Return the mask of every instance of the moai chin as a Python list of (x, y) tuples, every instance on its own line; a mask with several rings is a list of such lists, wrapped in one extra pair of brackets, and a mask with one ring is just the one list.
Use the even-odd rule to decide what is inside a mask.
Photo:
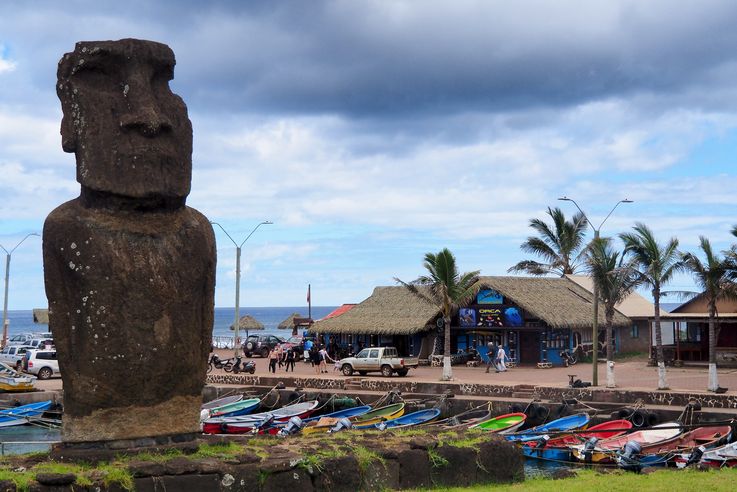
[(61, 131), (63, 149), (76, 155), (77, 180), (81, 185), (81, 196), (58, 207), (46, 219), (43, 234), (44, 282), (50, 307), (49, 324), (55, 339), (64, 388), (64, 409), (62, 438), (65, 443), (125, 440), (151, 436), (177, 436), (177, 441), (198, 432), (201, 399), (212, 332), (216, 254), (213, 229), (204, 215), (185, 205), (191, 182), (192, 129), (183, 100), (169, 89), (175, 63), (173, 51), (165, 44), (131, 39), (116, 41), (80, 42), (59, 61), (57, 89), (63, 112)]

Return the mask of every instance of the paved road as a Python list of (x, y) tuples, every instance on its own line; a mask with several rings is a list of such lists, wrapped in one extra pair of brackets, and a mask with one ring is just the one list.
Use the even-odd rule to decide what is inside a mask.
[[(555, 387), (564, 387), (568, 385), (568, 374), (576, 374), (578, 379), (591, 382), (592, 364), (578, 364), (568, 368), (559, 367), (548, 369), (539, 369), (532, 367), (513, 368), (504, 373), (486, 373), (484, 367), (470, 368), (463, 366), (453, 366), (454, 381), (461, 383), (489, 383), (507, 385), (526, 384)], [(645, 390), (655, 390), (657, 386), (657, 369), (646, 365), (645, 360), (632, 360), (618, 363), (615, 369), (616, 380), (618, 389)], [(705, 392), (708, 381), (708, 374), (706, 366), (668, 368), (668, 382), (672, 391), (695, 392)], [(327, 374), (316, 373), (313, 367), (303, 362), (297, 362), (296, 367), (296, 375), (302, 377), (346, 378), (342, 374), (333, 370), (333, 366), (329, 365)], [(439, 381), (442, 369), (424, 366), (410, 372), (406, 378), (417, 381), (430, 382)], [(729, 389), (728, 394), (737, 396), (737, 368), (718, 370), (720, 385)], [(38, 381), (36, 387), (51, 390), (62, 388), (61, 379), (57, 377), (46, 381)], [(253, 359), (256, 363), (256, 375), (268, 375), (268, 361), (257, 357)], [(599, 363), (599, 386), (604, 386), (606, 379), (605, 364)], [(218, 350), (219, 355), (226, 358), (232, 355), (232, 351)], [(367, 378), (382, 378), (377, 373), (363, 376)], [(293, 374), (284, 372), (284, 368), (277, 368), (277, 374)]]

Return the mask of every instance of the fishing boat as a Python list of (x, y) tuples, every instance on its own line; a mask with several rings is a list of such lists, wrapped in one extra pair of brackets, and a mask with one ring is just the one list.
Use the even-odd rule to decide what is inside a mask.
[(702, 445), (705, 449), (715, 445), (730, 432), (730, 426), (725, 425), (721, 426), (708, 426), (700, 427), (676, 436), (672, 439), (661, 441), (648, 445), (640, 446), (636, 456), (626, 456), (621, 454), (616, 457), (617, 464), (622, 468), (638, 470), (646, 466), (652, 466), (665, 465), (670, 459), (675, 458), (674, 453), (686, 450), (693, 450)]
[(242, 394), (232, 395), (213, 400), (209, 402), (201, 404), (201, 410), (210, 410), (214, 408), (226, 405), (240, 401), (244, 398)]
[(568, 446), (581, 443), (591, 438), (604, 439), (615, 437), (623, 434), (632, 428), (632, 422), (623, 419), (609, 421), (590, 427), (584, 432), (567, 434), (549, 439), (548, 440), (547, 435), (542, 436), (536, 441), (528, 441), (523, 443), (522, 449), (523, 453), (526, 457), (549, 460), (562, 461), (570, 461), (571, 457), (571, 450)]
[(536, 440), (539, 436), (550, 433), (557, 433), (571, 431), (577, 429), (585, 429), (591, 417), (586, 413), (580, 413), (563, 417), (538, 426), (511, 434), (505, 436), (506, 440), (521, 441)]
[(502, 434), (514, 432), (525, 424), (527, 415), (523, 413), (509, 413), (492, 418), (469, 426), (470, 429), (477, 429)]
[(430, 422), (438, 417), (441, 413), (440, 409), (432, 408), (417, 411), (389, 420), (375, 424), (374, 425), (378, 430), (404, 428)]
[(362, 415), (370, 411), (371, 407), (366, 405), (337, 411), (325, 415), (304, 419), (306, 425), (302, 430), (302, 434), (325, 433), (336, 424), (339, 419), (355, 417)]
[(737, 467), (737, 442), (733, 442), (722, 446), (718, 446), (708, 449), (704, 446), (698, 447), (692, 450), (688, 453), (682, 453), (674, 459), (677, 467), (682, 468), (694, 463), (698, 463), (703, 466), (707, 466), (712, 468), (733, 467)]
[(353, 424), (353, 429), (361, 429), (372, 428), (374, 424), (400, 417), (404, 414), (405, 407), (405, 403), (397, 403), (375, 409), (362, 415), (350, 419)]
[(610, 463), (614, 461), (616, 451), (620, 450), (628, 442), (636, 442), (641, 446), (653, 444), (672, 439), (681, 434), (682, 430), (677, 422), (668, 422), (646, 429), (599, 441), (592, 444), (588, 442), (584, 444), (580, 444), (569, 446), (572, 452), (572, 457), (580, 461), (595, 463)]
[(38, 379), (34, 376), (21, 373), (12, 368), (8, 365), (4, 363), (0, 363), (0, 392), (20, 392), (33, 391), (35, 382)]
[(454, 416), (444, 419), (430, 422), (428, 425), (433, 426), (438, 426), (444, 429), (459, 428), (465, 427), (467, 428), (479, 423), (483, 422), (492, 418), (490, 407), (490, 404), (483, 407), (471, 409)]
[(237, 401), (212, 408), (209, 412), (211, 417), (232, 417), (246, 415), (254, 411), (259, 407), (261, 400), (258, 398), (252, 398), (250, 399)]
[(39, 418), (47, 410), (52, 406), (52, 400), (40, 402), (0, 410), (0, 427), (6, 427), (27, 424), (35, 418)]
[(291, 418), (295, 416), (302, 418), (307, 417), (319, 406), (319, 402), (315, 400), (290, 405), (270, 411), (249, 415), (209, 418), (203, 422), (203, 432), (209, 434), (232, 433), (247, 433), (264, 426), (267, 421), (276, 422), (286, 422)]

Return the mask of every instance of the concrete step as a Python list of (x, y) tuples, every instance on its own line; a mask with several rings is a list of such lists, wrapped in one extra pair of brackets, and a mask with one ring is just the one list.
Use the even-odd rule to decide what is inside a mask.
[(512, 397), (514, 398), (527, 399), (532, 400), (534, 397), (534, 392), (521, 391), (517, 391), (512, 393)]

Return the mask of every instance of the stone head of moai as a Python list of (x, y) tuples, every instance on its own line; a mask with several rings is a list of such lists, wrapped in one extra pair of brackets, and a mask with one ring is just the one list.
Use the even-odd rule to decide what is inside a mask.
[(83, 196), (111, 195), (166, 205), (181, 206), (189, 193), (191, 180), (192, 128), (184, 101), (170, 90), (169, 81), (173, 78), (175, 58), (171, 49), (164, 44), (134, 39), (125, 39), (117, 41), (78, 42), (73, 52), (65, 54), (59, 63), (57, 89), (63, 112), (61, 130), (63, 151), (76, 153), (77, 180), (82, 186)]

